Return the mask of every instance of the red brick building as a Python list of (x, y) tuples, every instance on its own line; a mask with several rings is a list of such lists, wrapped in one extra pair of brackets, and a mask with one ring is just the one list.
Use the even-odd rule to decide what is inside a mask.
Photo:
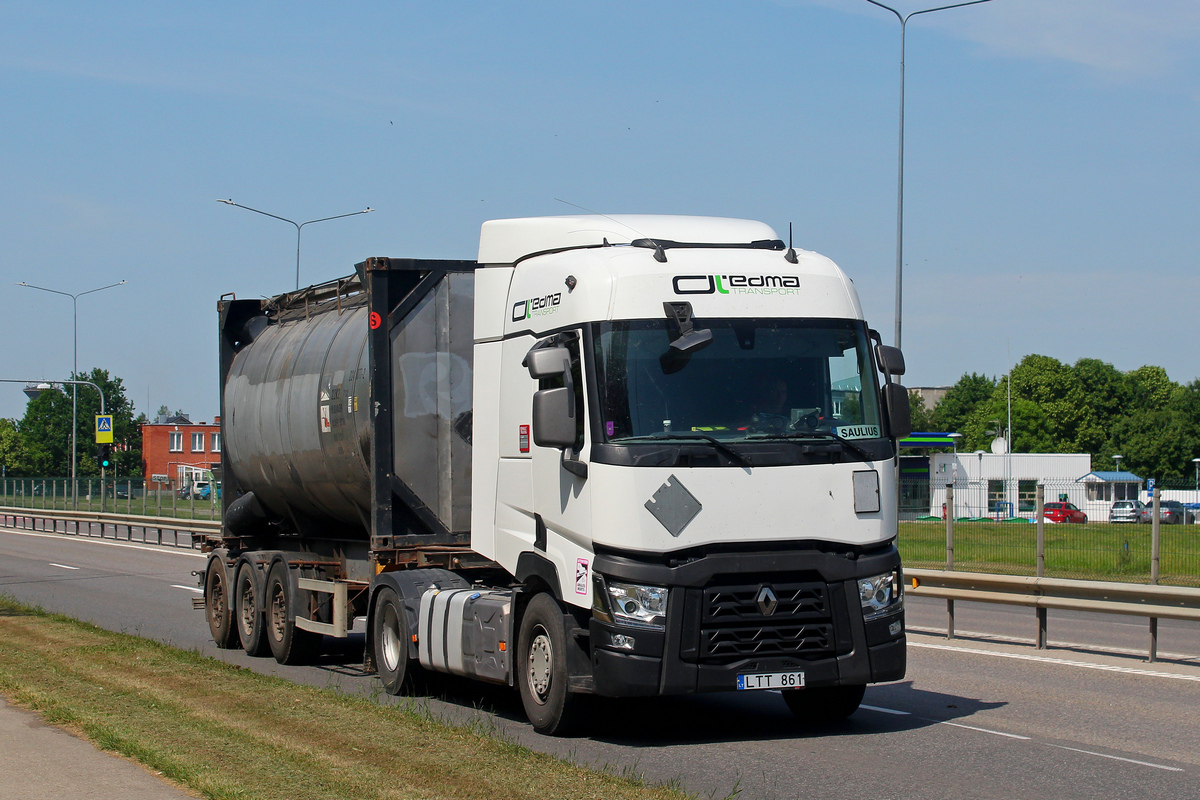
[(221, 442), (220, 416), (216, 417), (212, 423), (194, 423), (184, 415), (172, 417), (160, 417), (154, 422), (142, 424), (142, 442), (143, 468), (148, 490), (167, 489), (177, 490), (200, 478), (194, 477), (206, 470), (213, 470), (219, 477)]

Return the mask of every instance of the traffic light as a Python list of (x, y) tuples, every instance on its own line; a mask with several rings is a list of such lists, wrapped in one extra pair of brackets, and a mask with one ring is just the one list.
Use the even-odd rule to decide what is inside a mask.
[(97, 444), (97, 452), (96, 456), (98, 465), (103, 469), (109, 469), (113, 468), (115, 463), (112, 454), (112, 444)]

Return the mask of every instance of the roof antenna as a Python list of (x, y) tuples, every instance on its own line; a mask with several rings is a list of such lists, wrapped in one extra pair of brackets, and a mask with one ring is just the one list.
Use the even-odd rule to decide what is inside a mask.
[(639, 237), (646, 238), (641, 232), (629, 225), (608, 215), (597, 212), (577, 204), (556, 197), (555, 200), (562, 203), (594, 215), (602, 217), (611, 221), (628, 229), (634, 233)]
[(795, 250), (792, 245), (792, 223), (789, 221), (789, 238), (788, 242), (789, 246), (785, 256), (786, 261), (792, 264), (798, 264), (798, 257)]

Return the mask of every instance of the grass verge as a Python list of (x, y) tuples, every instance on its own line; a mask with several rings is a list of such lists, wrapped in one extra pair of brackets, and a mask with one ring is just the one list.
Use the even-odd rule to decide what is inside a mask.
[(689, 795), (622, 776), (608, 775), (526, 749), (478, 727), (451, 727), (416, 706), (389, 706), (334, 691), (299, 685), (131, 635), (110, 632), (85, 623), (35, 610), (0, 596), (0, 693), (16, 704), (40, 712), (47, 722), (74, 730), (102, 748), (125, 755), (205, 797), (234, 800), (306, 800), (310, 798), (580, 798), (657, 798), (679, 800)]

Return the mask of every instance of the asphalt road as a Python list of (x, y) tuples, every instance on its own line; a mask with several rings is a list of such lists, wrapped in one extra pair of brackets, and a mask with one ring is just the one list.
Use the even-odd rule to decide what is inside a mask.
[[(1035, 629), (1031, 611), (959, 603), (954, 641), (936, 633), (945, 623), (945, 602), (909, 600), (909, 672), (905, 681), (868, 688), (863, 708), (845, 723), (815, 732), (798, 728), (778, 694), (767, 692), (593, 703), (595, 721), (587, 738), (556, 739), (535, 735), (524, 720), (515, 692), (443, 677), (428, 682), (429, 694), (418, 700), (451, 720), (486, 714), (498, 728), (530, 747), (617, 772), (636, 772), (652, 781), (673, 782), (702, 797), (779, 798), (1006, 798), (1030, 796), (1057, 798), (1200, 798), (1200, 626), (1164, 621), (1160, 624), (1160, 663), (1145, 663), (1146, 621), (1089, 614), (1051, 614), (1051, 648), (1041, 652), (1018, 640), (1031, 640)], [(361, 672), (361, 640), (340, 643), (337, 651), (311, 667), (285, 667), (235, 651), (220, 651), (209, 641), (202, 612), (190, 609), (202, 557), (189, 551), (0, 529), (0, 593), (112, 629), (143, 635), (301, 682), (366, 694), (378, 683)]]

